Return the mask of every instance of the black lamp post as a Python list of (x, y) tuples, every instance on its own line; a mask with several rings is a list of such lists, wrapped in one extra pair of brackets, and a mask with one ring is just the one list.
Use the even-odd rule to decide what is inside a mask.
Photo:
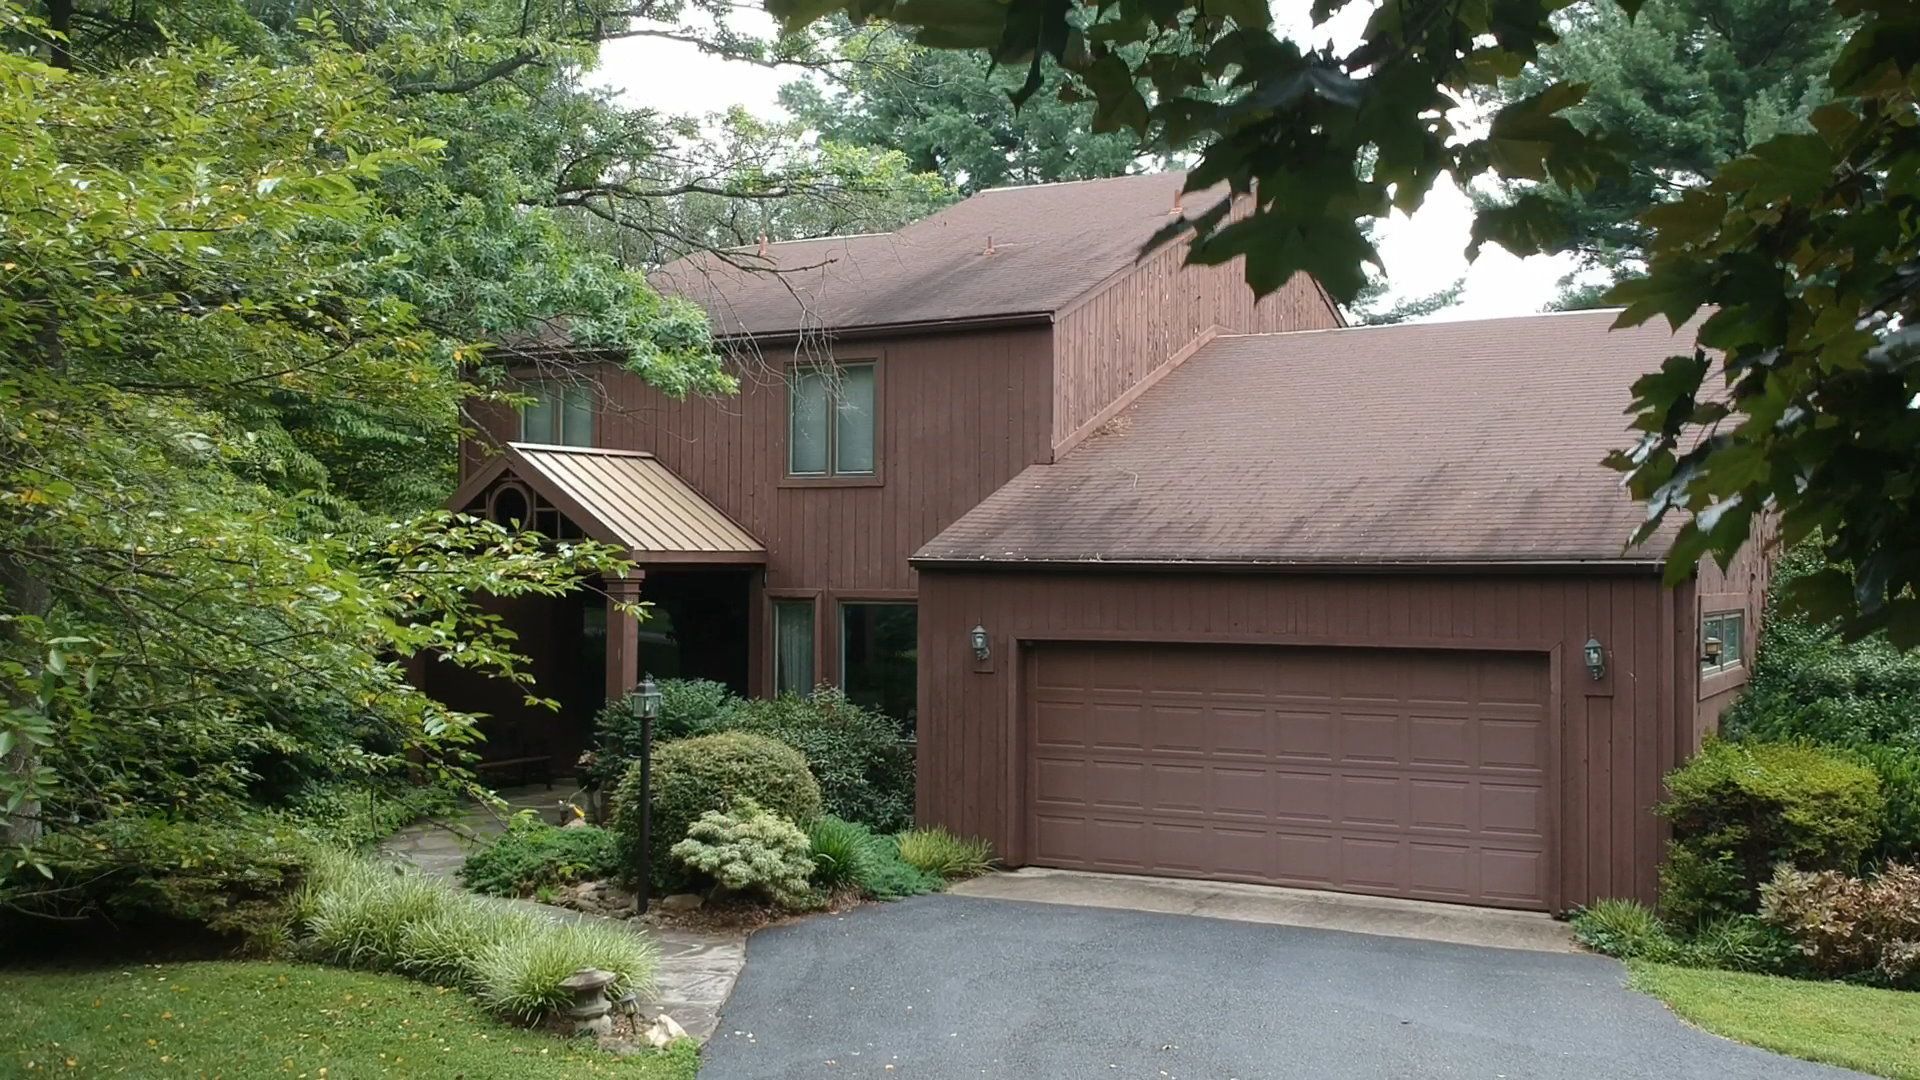
[(651, 772), (650, 764), (653, 720), (658, 716), (661, 695), (653, 678), (648, 674), (635, 691), (628, 696), (628, 704), (641, 725), (640, 766), (640, 850), (649, 856), (649, 864), (640, 878), (637, 899), (637, 913), (644, 914), (650, 908), (651, 868), (650, 864)]

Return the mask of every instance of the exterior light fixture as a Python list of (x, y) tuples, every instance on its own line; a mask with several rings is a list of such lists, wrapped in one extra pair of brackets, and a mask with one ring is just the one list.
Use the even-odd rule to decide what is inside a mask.
[(1724, 653), (1724, 643), (1720, 637), (1709, 636), (1704, 639), (1702, 660), (1704, 664), (1713, 665), (1719, 664)]
[(1584, 644), (1584, 653), (1585, 665), (1593, 680), (1597, 681), (1603, 678), (1606, 669), (1605, 650), (1601, 643), (1596, 638), (1591, 638)]
[(641, 682), (634, 696), (635, 713), (639, 718), (651, 720), (658, 717), (662, 696), (654, 679), (648, 674)]
[(976, 660), (983, 662), (989, 658), (991, 653), (988, 635), (983, 625), (977, 625), (970, 631), (970, 641)]

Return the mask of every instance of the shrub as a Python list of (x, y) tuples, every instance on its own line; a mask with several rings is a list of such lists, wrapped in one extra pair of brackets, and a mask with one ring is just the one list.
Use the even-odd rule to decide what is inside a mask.
[(0, 874), (0, 905), (16, 919), (36, 917), (70, 923), (108, 922), (122, 933), (209, 931), (258, 949), (278, 940), (291, 916), (297, 891), (315, 854), (313, 843), (281, 822), (264, 816), (223, 824), (131, 817), (113, 819), (49, 835), (22, 858), (10, 859)]
[(491, 895), (526, 896), (548, 888), (613, 876), (618, 868), (616, 836), (610, 831), (592, 826), (557, 827), (543, 822), (532, 814), (524, 812), (514, 817), (507, 832), (470, 854), (458, 874), (469, 888)]
[(991, 869), (993, 861), (990, 845), (985, 840), (960, 838), (942, 828), (911, 829), (898, 837), (898, 846), (901, 859), (917, 869), (947, 880), (976, 876)]
[(1834, 871), (1806, 872), (1783, 866), (1762, 891), (1761, 918), (1785, 931), (1798, 945), (1809, 965), (1820, 974), (1837, 977), (1865, 976), (1897, 986), (1920, 987), (1920, 867), (1889, 863), (1874, 877), (1853, 877)]
[(1736, 915), (1711, 920), (1699, 926), (1688, 936), (1676, 939), (1666, 953), (1645, 957), (1656, 961), (1684, 966), (1769, 974), (1791, 974), (1804, 967), (1793, 939), (1778, 928), (1752, 915)]
[(1878, 838), (1884, 807), (1877, 774), (1850, 755), (1802, 744), (1713, 741), (1692, 761), (1667, 776), (1668, 797), (1658, 810), (1673, 822), (1675, 837), (1662, 873), (1661, 911), (1673, 924), (1689, 926), (1729, 915), (1750, 914), (1757, 907), (1757, 886), (1770, 877), (1777, 862), (1805, 869), (1851, 869)]
[(910, 825), (914, 795), (914, 764), (911, 746), (900, 739), (898, 724), (884, 715), (852, 703), (836, 688), (822, 687), (805, 697), (789, 693), (776, 698), (740, 701), (715, 721), (720, 730), (741, 731), (775, 738), (801, 751), (820, 787), (825, 812), (888, 833)]
[(360, 782), (310, 783), (292, 796), (281, 809), (292, 825), (318, 842), (353, 849), (369, 847), (416, 821), (451, 811), (458, 806), (459, 795), (445, 785), (418, 785), (392, 778)]
[[(709, 680), (666, 679), (656, 683), (662, 699), (653, 726), (654, 744), (715, 732), (720, 716), (741, 701), (724, 684)], [(632, 762), (638, 758), (642, 740), (641, 725), (625, 697), (608, 699), (596, 715), (596, 742), (587, 776), (607, 788), (618, 783)]]
[(633, 881), (650, 872), (656, 885), (668, 889), (684, 884), (685, 876), (667, 855), (672, 845), (685, 837), (692, 824), (709, 811), (726, 811), (746, 799), (797, 824), (810, 825), (821, 813), (820, 789), (808, 770), (805, 758), (795, 749), (777, 740), (747, 733), (731, 732), (670, 742), (655, 749), (650, 852), (640, 848), (640, 814), (634, 811), (640, 797), (640, 767), (635, 763), (623, 779), (615, 799), (615, 816), (612, 826), (618, 840), (618, 858), (624, 876)]
[(1853, 747), (1853, 752), (1874, 768), (1880, 779), (1886, 810), (1879, 844), (1873, 856), (1881, 860), (1906, 861), (1920, 860), (1920, 748), (1898, 745), (1861, 744)]
[(814, 824), (809, 836), (814, 864), (813, 880), (825, 889), (855, 888), (870, 899), (889, 900), (936, 891), (943, 885), (943, 879), (922, 872), (901, 858), (898, 843), (892, 838), (875, 834), (864, 825), (833, 817), (824, 817)]
[(1622, 899), (1603, 899), (1574, 913), (1569, 921), (1574, 933), (1581, 943), (1598, 952), (1622, 959), (1655, 959), (1670, 953), (1676, 945), (1666, 927), (1652, 910), (1637, 901)]
[(672, 846), (671, 854), (680, 864), (712, 880), (719, 888), (732, 893), (757, 894), (795, 911), (811, 905), (813, 897), (808, 881), (813, 865), (808, 837), (796, 825), (744, 799), (728, 812), (705, 812), (688, 830), (687, 837)]
[(621, 927), (556, 921), (468, 893), (406, 869), (345, 854), (330, 853), (316, 860), (314, 872), (298, 906), (303, 951), (314, 959), (369, 970), (392, 971), (473, 992), (490, 1008), (526, 1020), (566, 1000), (558, 983), (579, 966), (597, 967), (617, 974), (616, 989), (650, 989), (657, 961), (651, 942)]

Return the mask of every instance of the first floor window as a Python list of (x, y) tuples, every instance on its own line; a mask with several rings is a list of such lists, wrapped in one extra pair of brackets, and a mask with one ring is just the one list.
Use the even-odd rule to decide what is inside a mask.
[(899, 722), (904, 731), (911, 732), (916, 724), (917, 678), (917, 609), (912, 603), (848, 602), (840, 604), (841, 686), (849, 699), (865, 707), (875, 709)]
[(776, 695), (790, 692), (805, 695), (814, 687), (814, 606), (811, 600), (778, 600), (773, 603), (774, 669), (774, 688)]
[(875, 364), (869, 363), (799, 367), (790, 372), (789, 475), (809, 477), (872, 476), (876, 470)]
[(526, 389), (536, 399), (521, 409), (520, 441), (552, 445), (593, 446), (592, 384), (548, 380), (535, 383)]
[(1744, 624), (1744, 612), (1734, 611), (1709, 614), (1703, 618), (1701, 640), (1701, 665), (1704, 672), (1716, 672), (1739, 666), (1743, 660)]

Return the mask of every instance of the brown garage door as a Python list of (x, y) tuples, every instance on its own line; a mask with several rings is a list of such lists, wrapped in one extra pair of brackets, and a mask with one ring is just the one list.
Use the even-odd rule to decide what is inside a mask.
[(1547, 907), (1548, 681), (1545, 659), (1537, 655), (1408, 650), (1168, 645), (1044, 645), (1034, 649), (1029, 677), (1027, 792), (1030, 863), (1055, 867), (1245, 881), (1515, 907)]

